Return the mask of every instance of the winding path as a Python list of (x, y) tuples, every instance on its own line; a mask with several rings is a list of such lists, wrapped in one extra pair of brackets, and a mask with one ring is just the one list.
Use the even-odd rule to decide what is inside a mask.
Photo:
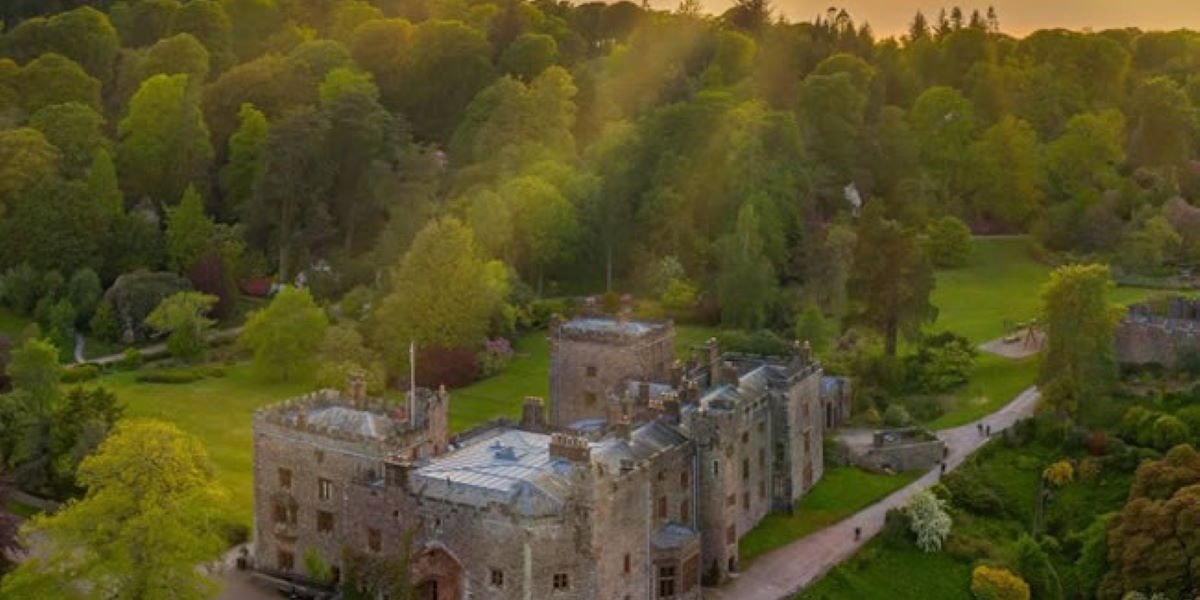
[[(704, 590), (705, 600), (778, 600), (790, 598), (856, 552), (882, 529), (886, 513), (893, 508), (901, 507), (916, 493), (933, 485), (940, 477), (939, 469), (935, 468), (919, 479), (850, 517), (760, 557), (724, 587)], [(993, 435), (1005, 430), (1019, 420), (1032, 414), (1041, 395), (1035, 387), (1030, 387), (1001, 409), (977, 421), (956, 428), (939, 431), (937, 436), (948, 445), (947, 470), (953, 470), (988, 440), (980, 434), (977, 425), (990, 426)], [(854, 527), (862, 527), (862, 540), (854, 541)]]

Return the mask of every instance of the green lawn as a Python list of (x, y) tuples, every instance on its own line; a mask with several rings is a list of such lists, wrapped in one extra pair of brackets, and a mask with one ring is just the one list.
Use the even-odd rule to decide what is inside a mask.
[(970, 565), (958, 561), (943, 552), (925, 553), (911, 545), (903, 548), (893, 548), (885, 545), (882, 539), (876, 537), (849, 561), (831, 571), (828, 575), (796, 597), (796, 600), (960, 600), (972, 597), (969, 590)]
[(953, 331), (978, 344), (1004, 335), (1006, 321), (1015, 323), (1033, 318), (1040, 309), (1040, 291), (1051, 270), (1048, 266), (1033, 260), (1028, 251), (1028, 240), (1022, 237), (1002, 238), (974, 238), (970, 265), (964, 268), (937, 271), (937, 284), (930, 300), (940, 310), (932, 329)]
[[(954, 331), (978, 344), (1004, 335), (1006, 321), (1014, 324), (1034, 318), (1041, 309), (1041, 290), (1052, 269), (1047, 265), (1034, 260), (1029, 251), (1029, 240), (1025, 237), (1004, 237), (1000, 238), (974, 238), (971, 263), (966, 268), (937, 271), (937, 282), (931, 301), (940, 311), (932, 329)], [(1123, 304), (1139, 301), (1162, 290), (1123, 287), (1112, 290), (1110, 301)]]
[(739, 541), (740, 559), (745, 565), (765, 553), (837, 522), (882, 499), (920, 477), (924, 472), (909, 472), (892, 475), (872, 474), (853, 467), (831, 467), (826, 469), (822, 478), (812, 490), (798, 501), (793, 515), (771, 514)]
[(114, 392), (125, 406), (127, 417), (150, 417), (174, 422), (203, 442), (215, 466), (218, 479), (231, 493), (233, 518), (248, 525), (252, 516), (252, 413), (258, 408), (311, 390), (311, 383), (267, 384), (253, 377), (247, 364), (227, 368), (225, 377), (207, 379), (183, 385), (148, 384), (135, 382), (133, 373), (119, 373), (102, 377), (97, 383)]
[(971, 371), (971, 381), (963, 388), (955, 392), (951, 401), (953, 405), (939, 418), (926, 424), (932, 429), (938, 430), (950, 428), (970, 423), (999, 409), (1011, 401), (1022, 391), (1034, 383), (1037, 375), (1037, 357), (1030, 357), (1018, 360), (1009, 359), (985, 352), (980, 352)]
[(525, 334), (514, 346), (515, 356), (505, 370), (497, 375), (451, 392), (450, 412), (450, 430), (457, 432), (476, 426), (496, 417), (519, 419), (524, 398), (528, 396), (548, 397), (549, 347), (545, 332), (538, 331)]
[[(971, 262), (966, 268), (939, 271), (932, 301), (940, 313), (930, 329), (954, 331), (977, 344), (1003, 336), (1007, 325), (1028, 321), (1037, 315), (1041, 307), (1041, 288), (1048, 279), (1052, 268), (1034, 260), (1029, 253), (1028, 239), (1023, 237), (974, 238)], [(932, 429), (942, 429), (970, 423), (1000, 408), (1035, 381), (1037, 370), (1036, 358), (1012, 360), (981, 352), (972, 371), (970, 383), (953, 395), (953, 404), (944, 415), (929, 424)], [(1138, 288), (1115, 288), (1110, 295), (1111, 302), (1122, 304), (1139, 301), (1158, 291)]]

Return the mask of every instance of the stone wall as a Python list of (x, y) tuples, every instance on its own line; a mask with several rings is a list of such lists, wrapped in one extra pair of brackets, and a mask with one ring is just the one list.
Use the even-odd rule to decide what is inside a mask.
[(594, 337), (575, 335), (560, 331), (552, 332), (550, 342), (550, 424), (559, 427), (565, 427), (580, 420), (605, 418), (607, 410), (606, 394), (628, 378), (646, 381), (664, 381), (668, 379), (670, 368), (674, 360), (674, 326), (668, 322), (655, 327), (643, 335), (626, 337)]
[(1118, 325), (1115, 337), (1116, 359), (1120, 365), (1147, 365), (1156, 364), (1171, 369), (1177, 367), (1178, 353), (1181, 348), (1200, 348), (1200, 321), (1185, 321), (1156, 317), (1145, 317), (1137, 319), (1128, 318)]

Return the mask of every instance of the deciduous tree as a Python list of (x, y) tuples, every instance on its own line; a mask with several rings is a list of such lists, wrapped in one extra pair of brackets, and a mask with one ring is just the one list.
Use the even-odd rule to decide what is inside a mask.
[(119, 125), (120, 145), (118, 156), (118, 166), (126, 193), (135, 200), (148, 197), (160, 205), (177, 202), (188, 185), (202, 185), (213, 156), (213, 149), (196, 94), (189, 86), (187, 75), (155, 75), (144, 82), (131, 100), (128, 115)]
[(169, 332), (167, 340), (167, 349), (174, 358), (190, 362), (201, 356), (207, 346), (206, 334), (216, 322), (206, 316), (219, 299), (217, 297), (197, 292), (183, 291), (172, 295), (163, 300), (144, 320), (147, 325), (161, 332)]
[(1056, 411), (1060, 418), (1074, 417), (1085, 403), (1110, 393), (1116, 374), (1113, 341), (1118, 315), (1108, 303), (1107, 294), (1112, 284), (1107, 267), (1100, 265), (1067, 265), (1054, 271), (1043, 289), (1043, 317), (1048, 343), (1039, 371), (1039, 384), (1045, 399)]
[(79, 464), (78, 481), (87, 491), (85, 497), (54, 514), (35, 517), (23, 532), (29, 539), (38, 539), (37, 551), (2, 581), (0, 592), (9, 597), (46, 598), (83, 598), (87, 589), (107, 596), (144, 600), (167, 597), (196, 600), (215, 595), (216, 585), (198, 566), (217, 558), (225, 545), (219, 532), (225, 517), (225, 494), (215, 481), (213, 468), (201, 443), (172, 424), (149, 420), (123, 421), (98, 450)]
[(317, 349), (324, 338), (328, 323), (328, 319), (323, 310), (315, 303), (307, 289), (285, 286), (276, 295), (267, 307), (255, 312), (250, 316), (238, 342), (253, 351), (255, 372), (262, 378), (277, 381), (290, 381), (312, 372), (315, 366)]

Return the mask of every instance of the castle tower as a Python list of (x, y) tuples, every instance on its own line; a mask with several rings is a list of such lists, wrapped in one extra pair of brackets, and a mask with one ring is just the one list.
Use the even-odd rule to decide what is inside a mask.
[(584, 317), (551, 326), (550, 334), (550, 423), (558, 427), (566, 427), (584, 420), (604, 420), (607, 415), (605, 398), (608, 391), (628, 380), (667, 382), (674, 359), (674, 328), (671, 322), (639, 322), (623, 318)]

